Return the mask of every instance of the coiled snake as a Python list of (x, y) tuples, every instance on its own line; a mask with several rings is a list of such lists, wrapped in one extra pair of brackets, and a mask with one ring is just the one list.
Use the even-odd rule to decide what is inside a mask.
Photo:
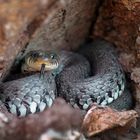
[(41, 66), (44, 66), (45, 73), (41, 74), (37, 72), (34, 74), (6, 82), (1, 85), (0, 90), (1, 91), (0, 98), (3, 101), (10, 112), (19, 116), (24, 116), (28, 114), (37, 112), (42, 111), (47, 107), (52, 105), (53, 101), (57, 96), (62, 97), (74, 107), (79, 108), (84, 110), (88, 110), (91, 105), (95, 102), (103, 106), (108, 105), (115, 108), (120, 110), (125, 109), (130, 109), (132, 105), (132, 98), (130, 92), (127, 91), (125, 77), (123, 72), (121, 66), (118, 61), (116, 52), (113, 47), (113, 45), (103, 40), (98, 40), (83, 46), (77, 53), (65, 51), (54, 52), (32, 51), (27, 54), (24, 59), (21, 70), (24, 71), (40, 71)]

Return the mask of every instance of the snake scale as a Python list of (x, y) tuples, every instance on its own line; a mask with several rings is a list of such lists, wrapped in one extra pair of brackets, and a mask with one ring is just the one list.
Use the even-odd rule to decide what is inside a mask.
[[(119, 110), (126, 109), (130, 109), (132, 106), (132, 97), (126, 86), (125, 76), (121, 66), (119, 63), (116, 52), (112, 44), (104, 40), (96, 40), (92, 42), (82, 46), (77, 52), (60, 51), (56, 53), (54, 52), (48, 57), (45, 52), (41, 52), (44, 60), (48, 61), (52, 60), (50, 64), (45, 64), (46, 68), (48, 66), (49, 71), (48, 71), (43, 74), (43, 78), (41, 78), (39, 73), (37, 72), (34, 74), (2, 83), (0, 90), (0, 98), (4, 103), (9, 111), (14, 114), (20, 116), (25, 116), (28, 114), (43, 111), (46, 107), (50, 107), (56, 97), (62, 97), (75, 108), (79, 108), (83, 110), (88, 110), (94, 102), (103, 106), (108, 105), (114, 108)], [(23, 65), (21, 69), (26, 71), (34, 69), (34, 65), (27, 65), (28, 59), (25, 57), (39, 57), (37, 50), (34, 54), (25, 56)], [(40, 61), (37, 69), (39, 70), (42, 61), (39, 59)], [(34, 64), (38, 59), (33, 60)]]

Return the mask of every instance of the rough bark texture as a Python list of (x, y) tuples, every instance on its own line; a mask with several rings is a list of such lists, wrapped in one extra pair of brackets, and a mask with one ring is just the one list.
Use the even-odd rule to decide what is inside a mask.
[(83, 43), (86, 38), (89, 34), (91, 24), (95, 14), (94, 15), (97, 5), (100, 2), (97, 0), (68, 0), (70, 1), (64, 0), (63, 3), (63, 7), (62, 7), (56, 12), (55, 12), (53, 17), (48, 21), (49, 20), (44, 21), (44, 25), (36, 31), (36, 32), (33, 39), (32, 39), (27, 47), (27, 48), (32, 49), (58, 49), (56, 48), (63, 49), (75, 49), (80, 46), (79, 45)]
[[(95, 36), (99, 36), (103, 37), (108, 40), (115, 43), (117, 46), (129, 51), (129, 50), (140, 51), (137, 49), (137, 45), (138, 41), (136, 43), (136, 41), (138, 37), (140, 18), (140, 10), (139, 5), (140, 7), (140, 2), (133, 0), (121, 0), (117, 1), (113, 0), (108, 0), (106, 1), (105, 1), (99, 11), (99, 15), (95, 26), (94, 25), (93, 35)], [(138, 56), (138, 51), (137, 54)]]

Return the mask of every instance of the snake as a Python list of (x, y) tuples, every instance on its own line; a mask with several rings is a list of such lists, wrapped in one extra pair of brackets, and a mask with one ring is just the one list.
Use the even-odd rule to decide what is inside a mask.
[[(15, 75), (13, 79), (2, 83), (0, 87), (0, 100), (4, 103), (8, 110), (10, 112), (18, 116), (25, 116), (31, 113), (41, 112), (46, 108), (51, 106), (54, 100), (58, 97), (64, 98), (69, 104), (76, 108), (86, 111), (95, 103), (96, 103), (102, 106), (109, 106), (118, 110), (127, 110), (132, 108), (133, 103), (132, 96), (128, 88), (124, 72), (120, 63), (119, 62), (117, 53), (115, 48), (113, 44), (105, 40), (98, 39), (83, 45), (75, 52), (62, 50), (58, 51), (48, 51), (34, 50), (29, 52), (24, 56), (21, 67), (21, 75), (25, 72), (24, 76), (19, 77)], [(26, 74), (27, 73), (31, 73), (30, 75)], [(43, 73), (40, 72), (43, 71)]]

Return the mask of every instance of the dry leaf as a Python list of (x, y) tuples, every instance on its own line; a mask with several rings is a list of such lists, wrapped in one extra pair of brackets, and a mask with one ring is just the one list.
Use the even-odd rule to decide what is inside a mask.
[(106, 130), (120, 127), (120, 128), (124, 127), (131, 122), (131, 125), (128, 126), (131, 126), (138, 116), (137, 112), (133, 110), (127, 111), (122, 111), (120, 112), (116, 110), (114, 110), (108, 107), (102, 107), (98, 105), (94, 104), (90, 110), (89, 110), (85, 116), (82, 127), (84, 131), (85, 135), (89, 137), (104, 131)]

